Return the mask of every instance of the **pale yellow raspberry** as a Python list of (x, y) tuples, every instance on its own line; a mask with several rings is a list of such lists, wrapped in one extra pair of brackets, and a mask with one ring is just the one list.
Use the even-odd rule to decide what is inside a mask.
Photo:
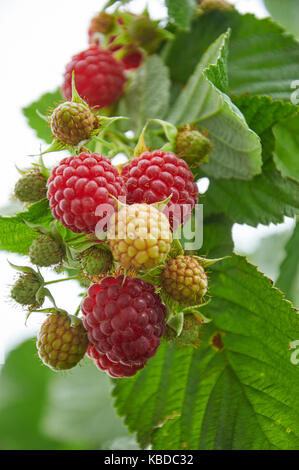
[(133, 267), (138, 270), (150, 269), (165, 261), (171, 246), (172, 239), (172, 235), (169, 222), (166, 216), (152, 205), (142, 204), (134, 204), (122, 208), (112, 216), (109, 222), (107, 236), (110, 248), (114, 258), (120, 265), (126, 269)]

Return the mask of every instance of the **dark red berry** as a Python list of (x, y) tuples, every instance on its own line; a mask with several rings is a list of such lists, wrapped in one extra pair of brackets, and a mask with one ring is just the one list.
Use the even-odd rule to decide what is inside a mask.
[(122, 57), (122, 62), (126, 70), (138, 68), (141, 64), (143, 60), (143, 55), (141, 51), (137, 49), (135, 50), (130, 51)]
[(137, 371), (143, 368), (145, 364), (143, 363), (138, 366), (126, 366), (120, 363), (116, 363), (109, 360), (106, 354), (100, 353), (95, 346), (89, 345), (87, 352), (88, 356), (92, 359), (97, 367), (101, 370), (105, 371), (108, 375), (114, 378), (119, 378), (130, 377), (136, 374)]
[(105, 217), (105, 210), (102, 214), (96, 215), (95, 211), (103, 205), (109, 204), (113, 213), (116, 204), (111, 195), (118, 199), (120, 197), (126, 195), (126, 190), (122, 178), (119, 174), (118, 169), (112, 165), (108, 159), (98, 154), (81, 153), (77, 156), (68, 157), (64, 159), (53, 169), (48, 182), (48, 198), (50, 202), (50, 206), (53, 216), (57, 219), (66, 227), (76, 233), (93, 233), (95, 229), (96, 224)]
[(104, 278), (99, 284), (94, 284), (89, 288), (87, 297), (83, 300), (82, 309), (84, 315), (83, 320), (84, 325), (87, 330), (90, 343), (94, 346), (101, 355), (98, 359), (97, 365), (102, 369), (116, 376), (116, 372), (112, 368), (112, 364), (124, 366), (135, 369), (124, 370), (122, 375), (121, 369), (117, 368), (119, 377), (131, 375), (144, 366), (147, 360), (155, 354), (165, 330), (166, 309), (152, 285), (138, 278), (119, 276), (117, 278), (109, 277)]
[(101, 48), (95, 45), (73, 56), (71, 60), (66, 67), (62, 91), (67, 100), (71, 100), (72, 94), (72, 72), (75, 71), (75, 82), (76, 88), (80, 96), (92, 107), (103, 107), (110, 106), (119, 98), (122, 93), (126, 79), (123, 72), (123, 66), (121, 62), (116, 60), (110, 51)]
[(125, 70), (133, 69), (138, 68), (141, 64), (143, 60), (143, 54), (141, 50), (131, 45), (126, 46), (118, 45), (120, 44), (114, 45), (113, 43), (117, 37), (118, 36), (114, 35), (110, 37), (109, 42), (109, 50), (114, 53), (115, 52), (121, 50), (119, 49), (123, 49), (123, 55), (121, 60)]
[(172, 197), (168, 204), (167, 210), (172, 210), (169, 220), (174, 228), (179, 224), (186, 221), (189, 218), (198, 198), (198, 188), (194, 181), (194, 177), (186, 162), (178, 157), (172, 152), (165, 152), (161, 150), (156, 150), (152, 152), (145, 152), (139, 157), (133, 159), (128, 163), (123, 166), (122, 173), (128, 192), (127, 202), (130, 204), (139, 203), (147, 203), (149, 204), (165, 200), (172, 194)]

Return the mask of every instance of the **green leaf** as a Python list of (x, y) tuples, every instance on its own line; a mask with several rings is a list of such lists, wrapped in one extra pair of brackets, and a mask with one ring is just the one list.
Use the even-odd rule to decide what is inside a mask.
[(219, 91), (207, 77), (216, 81), (222, 88), (226, 88), (225, 79), (220, 81), (219, 76), (225, 75), (227, 48), (229, 31), (219, 37), (209, 48), (202, 58), (188, 82), (171, 109), (167, 119), (175, 125), (179, 125), (187, 123), (195, 123), (208, 131), (213, 149), (210, 155), (210, 162), (201, 166), (204, 172), (216, 178), (236, 178), (249, 179), (261, 171), (261, 147), (259, 138), (248, 126), (242, 114), (226, 95)]
[(174, 23), (177, 26), (182, 29), (188, 30), (190, 27), (190, 25), (196, 5), (194, 0), (187, 0), (183, 2), (180, 0), (166, 0), (166, 5), (168, 9), (168, 14), (170, 21)]
[(280, 266), (280, 273), (278, 278), (276, 282), (276, 286), (283, 291), (288, 299), (292, 301), (296, 301), (297, 287), (297, 277), (299, 265), (298, 247), (299, 245), (299, 224), (298, 221), (294, 228), (294, 230), (285, 247), (285, 257), (282, 262)]
[(118, 114), (130, 117), (130, 128), (135, 131), (138, 136), (146, 122), (150, 118), (163, 118), (167, 112), (170, 93), (170, 83), (168, 70), (161, 58), (156, 55), (152, 55), (145, 60), (142, 66), (137, 69), (132, 76), (126, 91), (121, 100), (119, 105)]
[[(233, 95), (239, 95), (245, 93), (270, 95), (277, 99), (290, 100), (292, 82), (299, 79), (299, 45), (293, 38), (286, 34), (281, 27), (276, 24), (269, 18), (259, 19), (250, 14), (242, 15), (236, 11), (213, 11), (198, 18), (193, 24), (190, 32), (182, 32), (177, 34), (176, 38), (163, 52), (166, 62), (170, 69), (172, 79), (185, 83), (194, 70), (200, 58), (212, 41), (229, 28), (232, 29), (228, 67), (230, 91)], [(180, 56), (180, 61), (176, 60)]]
[(249, 126), (261, 136), (263, 147), (263, 158), (264, 162), (262, 174), (256, 176), (250, 181), (236, 180), (232, 181), (218, 180), (211, 179), (209, 188), (206, 195), (204, 207), (206, 215), (225, 213), (235, 222), (244, 223), (255, 226), (261, 223), (266, 224), (283, 222), (284, 215), (292, 217), (299, 213), (299, 182), (290, 178), (283, 178), (280, 172), (276, 170), (272, 157), (274, 152), (275, 143), (272, 128), (280, 119), (292, 115), (296, 108), (292, 105), (278, 101), (274, 101), (268, 97), (257, 97), (244, 96), (235, 100), (236, 104), (240, 107), (246, 118)]
[(10, 353), (1, 371), (0, 380), (0, 434), (1, 448), (14, 450), (41, 449), (59, 449), (64, 447), (61, 442), (46, 435), (40, 430), (40, 421), (44, 411), (48, 385), (51, 379), (52, 372), (47, 368), (42, 368), (37, 357), (34, 341), (30, 339)]
[(204, 326), (199, 349), (176, 349), (164, 343), (160, 346), (158, 353), (136, 377), (117, 382), (113, 393), (118, 412), (126, 418), (126, 423), (131, 431), (136, 431), (139, 441), (143, 447), (151, 443), (154, 449), (201, 449), (299, 449), (299, 398), (297, 392), (299, 370), (290, 360), (289, 342), (299, 337), (299, 321), (296, 313), (278, 290), (274, 289), (269, 281), (243, 258), (236, 255), (211, 266), (210, 293), (212, 300), (203, 310), (204, 315), (213, 319), (213, 323)]
[(265, 0), (265, 5), (268, 10), (275, 21), (285, 28), (288, 32), (292, 33), (295, 37), (299, 38), (299, 19), (298, 0), (289, 0), (282, 2), (279, 0)]
[(37, 113), (37, 111), (43, 115), (48, 115), (62, 100), (62, 96), (59, 88), (55, 92), (43, 94), (39, 99), (23, 109), (24, 114), (27, 119), (29, 126), (34, 129), (38, 137), (43, 140), (47, 143), (51, 143), (52, 139), (52, 135), (49, 124), (42, 119)]
[(294, 177), (299, 180), (299, 161), (298, 157), (299, 149), (299, 138), (298, 134), (299, 120), (299, 114), (297, 114), (280, 122), (274, 126), (273, 131), (276, 141), (274, 156), (274, 160), (278, 168), (284, 176)]
[[(19, 346), (9, 354), (0, 374), (0, 436), (1, 448), (14, 450), (41, 449), (106, 449), (118, 441), (127, 440), (129, 436), (121, 420), (117, 418), (110, 396), (111, 384), (106, 374), (98, 370), (89, 359), (83, 360), (80, 365), (70, 372), (62, 373), (56, 373), (42, 365), (38, 357), (34, 339), (30, 339)], [(133, 435), (130, 444), (132, 448), (137, 448)]]
[(41, 427), (48, 436), (54, 439), (64, 442), (80, 442), (89, 447), (96, 449), (107, 449), (114, 440), (119, 438), (128, 437), (128, 433), (122, 422), (117, 416), (112, 404), (110, 395), (111, 389), (111, 384), (107, 375), (97, 369), (91, 360), (85, 359), (81, 366), (74, 369), (71, 374), (66, 377), (60, 374), (52, 374), (52, 379), (48, 391), (48, 406), (41, 423)]
[(28, 249), (32, 242), (39, 234), (34, 229), (29, 227), (25, 222), (25, 220), (32, 223), (48, 227), (53, 219), (50, 211), (47, 198), (40, 201), (31, 205), (29, 209), (12, 217), (0, 217), (0, 250), (3, 250), (21, 254), (28, 254)]
[(234, 246), (232, 238), (232, 223), (226, 216), (221, 214), (221, 215), (209, 217), (204, 217), (203, 230), (203, 245), (199, 253), (212, 258), (216, 258), (232, 254)]

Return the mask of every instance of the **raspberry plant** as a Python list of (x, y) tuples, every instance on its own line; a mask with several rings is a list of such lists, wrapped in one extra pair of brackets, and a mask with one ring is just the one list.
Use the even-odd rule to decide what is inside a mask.
[[(114, 405), (131, 432), (136, 433), (139, 446), (159, 449), (299, 449), (299, 366), (291, 361), (292, 342), (299, 339), (298, 315), (292, 303), (298, 262), (298, 224), (287, 245), (276, 286), (244, 257), (233, 254), (232, 227), (235, 222), (252, 226), (282, 223), (285, 215), (296, 219), (299, 213), (299, 178), (295, 132), (298, 126), (298, 106), (291, 101), (291, 84), (299, 75), (299, 44), (273, 21), (240, 14), (225, 1), (188, 1), (182, 10), (180, 0), (164, 0), (169, 14), (167, 22), (152, 21), (146, 10), (140, 17), (131, 13), (129, 2), (112, 1), (90, 21), (87, 43), (68, 63), (58, 90), (46, 94), (23, 110), (29, 124), (46, 145), (16, 184), (14, 194), (24, 205), (23, 211), (10, 217), (1, 217), (0, 249), (28, 257), (26, 266), (11, 266), (20, 272), (11, 291), (11, 298), (22, 306), (28, 316), (37, 311), (46, 315), (37, 342), (38, 353), (44, 364), (56, 371), (74, 367), (80, 361), (83, 368), (88, 366), (85, 351), (99, 374), (112, 376)], [(76, 304), (76, 293), (72, 291), (75, 314), (71, 315), (57, 307), (51, 291), (51, 282), (43, 268), (48, 266), (78, 281), (78, 293), (84, 289), (82, 302)], [(176, 231), (196, 222), (195, 206), (203, 203), (203, 245), (193, 249), (184, 233), (178, 239)], [(199, 194), (197, 184), (204, 177), (209, 179), (209, 186), (204, 195)], [(52, 151), (66, 150), (69, 155), (53, 163)], [(113, 158), (121, 153), (128, 161), (119, 166)], [(174, 214), (167, 210), (175, 204)]]

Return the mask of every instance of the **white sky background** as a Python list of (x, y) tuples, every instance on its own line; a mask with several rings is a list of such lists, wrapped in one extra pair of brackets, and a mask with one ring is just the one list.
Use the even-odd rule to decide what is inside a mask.
[[(23, 168), (30, 164), (30, 158), (26, 155), (38, 153), (40, 144), (34, 133), (27, 125), (20, 109), (35, 100), (44, 93), (56, 89), (61, 83), (64, 68), (72, 55), (87, 47), (87, 29), (91, 17), (100, 10), (104, 2), (97, 0), (89, 0), (85, 2), (81, 0), (0, 0), (0, 17), (1, 71), (0, 75), (1, 111), (0, 116), (1, 142), (0, 207), (6, 205), (18, 176), (15, 166)], [(30, 337), (37, 332), (44, 316), (36, 313), (32, 313), (26, 328), (24, 324), (25, 312), (9, 299), (9, 291), (17, 274), (7, 265), (7, 258), (17, 264), (28, 264), (28, 259), (0, 252), (0, 364), (2, 351), (7, 352), (26, 337)], [(284, 229), (293, 222), (289, 219), (284, 225), (254, 228), (246, 226), (235, 226), (233, 233), (237, 249), (243, 250), (249, 247), (253, 250), (261, 236)], [(74, 281), (53, 285), (51, 289), (58, 305), (71, 313), (75, 311), (79, 303), (78, 288)], [(237, 0), (230, 2), (237, 5), (241, 12), (251, 11), (261, 17), (268, 15), (260, 0)], [(159, 0), (150, 0), (148, 4), (151, 15), (155, 18), (165, 17), (166, 12)], [(131, 11), (141, 12), (147, 2), (143, 0), (134, 0), (130, 6)], [(62, 159), (61, 154), (50, 154), (45, 157), (45, 163), (52, 164)], [(43, 272), (48, 280), (54, 279), (55, 275), (44, 268)]]

